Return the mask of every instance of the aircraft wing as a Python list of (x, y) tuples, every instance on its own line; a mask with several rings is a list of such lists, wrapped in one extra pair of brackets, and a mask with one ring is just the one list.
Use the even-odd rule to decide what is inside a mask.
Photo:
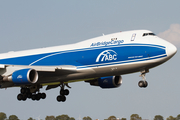
[(28, 66), (28, 68), (31, 68), (36, 70), (37, 71), (53, 72), (60, 71), (76, 71), (77, 67), (76, 66), (68, 65), (63, 65), (59, 66)]
[(54, 66), (25, 66), (21, 65), (23, 66), (19, 65), (0, 65), (0, 68), (11, 67), (15, 67), (23, 69), (24, 68), (31, 68), (39, 72), (49, 72), (64, 71), (76, 71), (77, 67), (76, 66), (68, 65)]
[[(77, 73), (77, 67), (72, 65), (68, 65), (52, 66), (31, 66), (15, 65), (0, 65), (0, 73), (5, 73), (0, 76), (0, 80), (1, 82), (4, 81), (4, 84), (1, 85), (1, 88), (10, 87), (10, 86), (14, 86), (12, 82), (9, 83), (8, 80), (9, 82), (9, 76), (12, 76), (12, 72), (6, 72), (8, 73), (4, 72), (10, 69), (14, 70), (12, 71), (17, 71), (25, 69), (32, 69), (38, 72), (39, 75), (38, 75), (40, 79), (42, 76), (48, 76), (46, 77), (53, 75), (55, 76), (54, 78), (56, 78), (56, 74), (57, 75), (67, 75), (75, 73)], [(45, 81), (43, 80), (45, 79), (42, 79), (38, 81), (41, 82), (42, 82), (41, 80)], [(8, 77), (3, 77), (6, 76)], [(51, 79), (53, 80), (53, 78)]]

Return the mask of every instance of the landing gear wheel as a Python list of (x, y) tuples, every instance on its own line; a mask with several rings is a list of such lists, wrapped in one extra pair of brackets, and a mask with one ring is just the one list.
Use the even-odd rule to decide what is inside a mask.
[(64, 92), (65, 95), (69, 95), (69, 90), (67, 89), (65, 89)]
[(57, 101), (59, 102), (63, 101), (61, 102), (64, 102), (66, 101), (66, 97), (62, 95), (58, 95), (60, 96), (57, 96)]
[(28, 88), (21, 88), (20, 92), (23, 94), (29, 93), (30, 91), (30, 89)]
[(25, 94), (26, 92), (26, 88), (21, 88), (20, 92), (22, 93), (20, 94)]
[(44, 93), (42, 93), (41, 96), (42, 99), (45, 99), (46, 98), (46, 94)]
[(21, 100), (25, 101), (27, 98), (34, 100), (38, 100), (37, 101), (41, 99), (45, 99), (46, 98), (46, 94), (44, 93), (40, 93), (40, 88), (42, 88), (42, 85), (38, 84), (37, 85), (27, 86), (21, 86), (20, 92), (21, 93), (17, 95), (17, 99), (20, 101)]
[(58, 97), (57, 95), (57, 101), (60, 102), (61, 100), (60, 94)]
[(146, 88), (148, 86), (148, 82), (146, 81), (146, 77), (145, 76), (147, 72), (148, 74), (149, 70), (150, 69), (146, 69), (142, 71), (141, 72), (140, 78), (141, 77), (143, 78), (141, 79), (143, 80), (139, 81), (138, 86), (141, 88)]
[(33, 93), (32, 98), (33, 101), (36, 100), (36, 95), (34, 94)]
[(62, 100), (60, 101), (65, 102), (66, 101), (66, 97), (64, 96), (61, 97)]
[(138, 86), (141, 88), (146, 88), (148, 86), (148, 82), (146, 81), (139, 81)]
[(69, 95), (69, 90), (67, 89), (63, 90), (62, 88), (60, 91), (60, 95)]
[(60, 95), (65, 95), (65, 93), (63, 89), (60, 90)]
[(39, 101), (41, 98), (41, 94), (39, 93), (34, 96), (36, 96), (36, 100)]
[(25, 101), (26, 101), (27, 98), (26, 94), (24, 94), (22, 100)]
[(141, 89), (144, 85), (144, 82), (143, 81), (139, 81), (138, 84), (138, 85)]
[(27, 96), (27, 98), (32, 98), (32, 93), (28, 93)]
[(23, 98), (23, 95), (22, 94), (18, 94), (17, 98), (20, 102)]
[(148, 85), (148, 82), (146, 81), (144, 81), (144, 87), (145, 89)]

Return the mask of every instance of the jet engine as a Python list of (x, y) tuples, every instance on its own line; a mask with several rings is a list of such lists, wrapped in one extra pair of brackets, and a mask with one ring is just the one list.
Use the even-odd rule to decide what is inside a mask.
[(36, 70), (29, 68), (25, 69), (18, 70), (14, 72), (13, 73), (11, 76), (5, 77), (2, 79), (5, 81), (11, 81), (16, 84), (25, 84), (36, 83), (38, 79), (38, 74)]
[(115, 88), (119, 87), (122, 83), (122, 77), (120, 76), (110, 76), (106, 77), (102, 77), (95, 80), (85, 81), (90, 83), (90, 85), (95, 86), (100, 86), (102, 88)]

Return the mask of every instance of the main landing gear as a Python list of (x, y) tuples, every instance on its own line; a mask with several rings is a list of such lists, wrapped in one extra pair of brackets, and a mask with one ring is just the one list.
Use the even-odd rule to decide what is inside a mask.
[(57, 99), (58, 102), (65, 102), (66, 100), (66, 96), (69, 95), (69, 90), (68, 89), (64, 89), (65, 85), (66, 86), (69, 88), (71, 88), (71, 87), (67, 85), (69, 84), (66, 84), (62, 83), (61, 85), (60, 83), (61, 90), (60, 91), (60, 95), (58, 95), (56, 99)]
[(141, 77), (143, 78), (141, 79), (143, 80), (139, 81), (138, 86), (141, 88), (146, 88), (148, 86), (148, 82), (146, 81), (145, 74), (149, 72), (149, 70), (144, 70), (142, 71), (141, 72), (140, 78)]
[[(33, 86), (25, 86), (21, 87), (20, 92), (21, 93), (17, 95), (17, 99), (20, 101), (26, 101), (28, 98), (33, 100), (34, 102), (34, 100), (39, 101), (40, 99), (44, 99), (46, 98), (46, 94), (44, 93), (40, 93), (40, 88), (42, 88), (42, 85), (35, 85)], [(61, 87), (59, 94), (61, 95), (58, 95), (56, 99), (57, 99), (58, 102), (65, 102), (66, 100), (66, 96), (69, 95), (69, 90), (64, 88), (66, 87), (65, 86), (69, 88), (72, 88), (66, 83), (61, 83), (61, 84), (56, 86), (56, 87), (60, 86), (60, 89)]]
[(17, 95), (17, 99), (20, 101), (23, 100), (21, 101), (26, 101), (27, 99), (28, 98), (34, 100), (32, 101), (36, 100), (39, 101), (41, 99), (45, 99), (46, 98), (46, 94), (45, 93), (41, 93), (40, 94), (39, 89), (43, 87), (40, 85), (35, 85), (37, 86), (26, 87), (22, 87), (20, 91), (20, 94)]

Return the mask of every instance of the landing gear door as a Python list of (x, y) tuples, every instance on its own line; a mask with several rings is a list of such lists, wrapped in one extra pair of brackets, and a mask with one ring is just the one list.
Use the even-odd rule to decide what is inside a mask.
[(131, 41), (134, 41), (136, 36), (136, 33), (134, 33), (133, 35), (132, 33)]

